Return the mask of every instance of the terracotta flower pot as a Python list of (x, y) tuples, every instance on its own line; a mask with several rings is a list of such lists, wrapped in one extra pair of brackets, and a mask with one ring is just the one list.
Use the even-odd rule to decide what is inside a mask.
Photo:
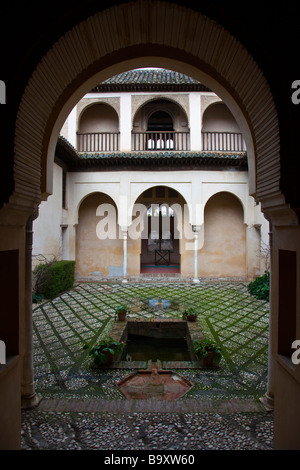
[(187, 321), (194, 322), (196, 321), (198, 314), (192, 315), (185, 314), (185, 317)]
[(107, 352), (105, 354), (107, 358), (107, 360), (105, 364), (111, 364), (113, 361), (114, 355), (112, 353), (108, 352)]
[(127, 312), (126, 310), (122, 310), (118, 312), (118, 320), (121, 321), (125, 321)]
[(213, 364), (214, 359), (215, 355), (215, 351), (209, 351), (207, 355), (208, 356), (203, 356), (202, 362), (204, 367), (211, 367)]

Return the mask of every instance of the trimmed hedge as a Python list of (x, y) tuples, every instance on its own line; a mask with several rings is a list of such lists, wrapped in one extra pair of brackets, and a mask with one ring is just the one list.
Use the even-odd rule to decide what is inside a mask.
[(34, 271), (34, 274), (38, 280), (36, 284), (35, 294), (39, 294), (43, 295), (46, 299), (52, 299), (61, 293), (73, 287), (75, 275), (75, 261), (69, 261), (64, 260), (60, 261), (55, 261), (51, 263), (47, 264), (41, 264), (36, 267)]
[(269, 272), (265, 272), (265, 274), (261, 276), (258, 277), (248, 285), (248, 290), (252, 295), (261, 300), (264, 300), (269, 301), (270, 285), (270, 274)]

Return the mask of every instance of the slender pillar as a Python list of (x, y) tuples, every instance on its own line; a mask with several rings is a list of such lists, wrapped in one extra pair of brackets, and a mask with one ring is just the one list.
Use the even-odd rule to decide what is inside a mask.
[(68, 141), (77, 149), (77, 141), (76, 124), (76, 120), (77, 106), (75, 106), (69, 115), (68, 120), (68, 128), (67, 133), (68, 137)]
[(122, 93), (120, 100), (120, 150), (125, 152), (131, 151), (131, 119), (129, 118), (131, 115), (131, 93)]
[(198, 234), (200, 229), (199, 226), (194, 225), (193, 227), (194, 237), (194, 277), (193, 281), (194, 283), (198, 283), (200, 282), (198, 278)]
[(190, 98), (189, 102), (190, 108), (190, 143), (192, 151), (202, 151), (202, 136), (201, 131), (202, 127), (201, 108), (201, 96), (200, 92), (198, 93), (190, 93)]
[[(267, 391), (264, 397), (260, 399), (261, 402), (267, 411), (274, 411), (274, 384), (273, 386), (274, 378), (273, 362), (272, 351), (272, 317), (273, 319), (272, 310), (272, 301), (270, 302), (269, 323), (269, 333), (268, 356), (268, 376)], [(270, 296), (272, 291), (271, 281), (272, 277), (272, 265), (273, 247), (272, 226), (270, 221), (269, 241), (270, 249)]]
[(128, 232), (126, 228), (126, 230), (122, 229), (123, 243), (123, 278), (122, 282), (125, 283), (127, 282), (127, 236)]
[(22, 366), (21, 398), (21, 405), (23, 409), (33, 408), (39, 404), (40, 398), (36, 395), (34, 385), (33, 362), (33, 340), (32, 317), (32, 254), (33, 232), (33, 221), (38, 215), (37, 213), (30, 217), (26, 225), (26, 236), (25, 259), (25, 301), (26, 305), (24, 323), (24, 352)]

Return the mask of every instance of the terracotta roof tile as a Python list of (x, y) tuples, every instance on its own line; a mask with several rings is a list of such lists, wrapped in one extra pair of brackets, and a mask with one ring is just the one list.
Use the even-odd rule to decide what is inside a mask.
[(164, 69), (150, 69), (137, 69), (129, 71), (113, 76), (94, 87), (91, 91), (98, 92), (120, 90), (150, 91), (165, 90), (175, 90), (183, 91), (187, 90), (198, 91), (209, 91), (211, 90), (195, 79), (184, 74), (170, 70)]
[(103, 84), (196, 84), (200, 82), (182, 73), (177, 72), (165, 69), (136, 69), (119, 74), (112, 77), (104, 81)]

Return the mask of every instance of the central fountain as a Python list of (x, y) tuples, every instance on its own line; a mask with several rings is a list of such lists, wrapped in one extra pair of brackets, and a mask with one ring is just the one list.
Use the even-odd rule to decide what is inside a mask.
[(150, 369), (144, 370), (139, 370), (128, 375), (120, 381), (119, 381), (117, 385), (121, 393), (128, 399), (151, 399), (168, 400), (173, 401), (185, 395), (194, 385), (187, 379), (175, 372), (168, 370), (160, 369), (159, 364), (152, 364)]
[(165, 309), (170, 307), (172, 303), (172, 301), (165, 299), (160, 299), (152, 298), (148, 300), (148, 305), (149, 303), (150, 308), (157, 308), (160, 310)]
[[(175, 369), (199, 369), (199, 362), (194, 354), (193, 340), (198, 340), (204, 337), (198, 322), (191, 323), (181, 319), (155, 317), (150, 320), (142, 318), (134, 318), (123, 321), (116, 321), (110, 335), (114, 340), (126, 342), (127, 346), (125, 348), (108, 368), (123, 369), (129, 369), (133, 371), (116, 384), (119, 390), (127, 399), (138, 399), (175, 400), (186, 394), (194, 386), (191, 382), (179, 374)], [(159, 301), (164, 299), (150, 299)], [(160, 305), (165, 305), (162, 301)]]

